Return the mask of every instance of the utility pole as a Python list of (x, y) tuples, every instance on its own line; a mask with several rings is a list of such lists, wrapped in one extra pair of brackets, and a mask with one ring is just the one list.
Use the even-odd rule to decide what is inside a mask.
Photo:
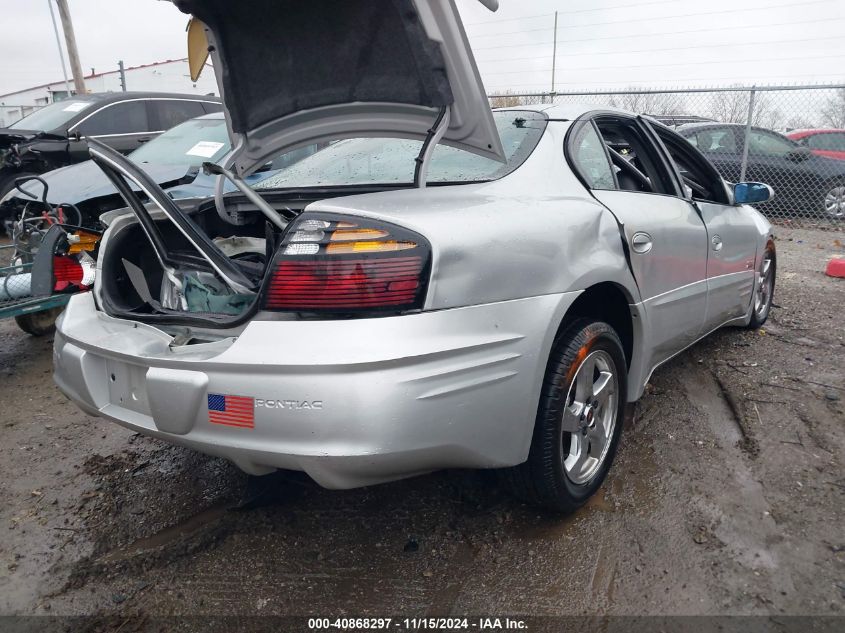
[(119, 69), (120, 84), (123, 92), (127, 91), (124, 63), (121, 59), (118, 63)]
[(47, 0), (52, 22), (60, 58), (66, 91), (66, 98), (70, 98), (71, 94), (70, 86), (67, 74), (67, 70), (65, 64), (64, 56), (54, 13), (52, 4), (52, 0)]
[(69, 61), (77, 94), (85, 94), (86, 90), (72, 23), (67, 0), (56, 0), (57, 5), (64, 32)]
[(555, 11), (554, 24), (554, 36), (553, 51), (552, 68), (551, 85), (550, 96), (555, 94), (555, 84), (556, 62), (557, 39), (558, 29), (558, 11)]

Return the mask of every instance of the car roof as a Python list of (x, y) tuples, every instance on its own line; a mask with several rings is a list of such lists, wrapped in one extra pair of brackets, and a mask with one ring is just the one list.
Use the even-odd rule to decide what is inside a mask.
[(829, 128), (816, 128), (814, 129), (798, 129), (792, 130), (787, 133), (787, 136), (800, 136), (800, 137), (818, 134), (843, 133), (845, 129)]
[(133, 91), (125, 92), (113, 92), (91, 93), (71, 97), (71, 99), (89, 100), (101, 102), (112, 102), (126, 100), (149, 98), (169, 98), (219, 102), (221, 98), (209, 95), (188, 94), (182, 93), (150, 92)]
[(495, 111), (531, 111), (544, 113), (549, 119), (571, 120), (575, 120), (588, 113), (593, 112), (611, 112), (636, 116), (634, 113), (602, 104), (584, 102), (579, 103), (519, 105), (503, 108), (496, 108)]

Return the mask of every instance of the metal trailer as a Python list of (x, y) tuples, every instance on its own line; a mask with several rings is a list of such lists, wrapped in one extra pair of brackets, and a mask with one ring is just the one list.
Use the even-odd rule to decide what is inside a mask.
[[(55, 318), (69, 301), (71, 294), (55, 294), (47, 296), (33, 296), (31, 288), (31, 272), (33, 263), (19, 263), (9, 266), (0, 268), (0, 319), (14, 318), (21, 329), (33, 335), (39, 336), (52, 333)], [(0, 261), (9, 262), (15, 249), (14, 245), (0, 245)]]

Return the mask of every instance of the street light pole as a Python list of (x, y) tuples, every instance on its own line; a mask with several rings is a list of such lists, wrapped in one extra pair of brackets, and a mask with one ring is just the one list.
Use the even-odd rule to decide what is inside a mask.
[(74, 84), (77, 94), (85, 94), (86, 90), (84, 81), (84, 77), (81, 66), (69, 9), (67, 4), (67, 0), (56, 0), (57, 5), (64, 32), (70, 66), (74, 81)]
[(54, 12), (52, 5), (52, 0), (47, 0), (52, 22), (60, 58), (66, 91), (66, 98), (70, 98), (71, 94), (69, 81), (68, 79), (62, 47)]

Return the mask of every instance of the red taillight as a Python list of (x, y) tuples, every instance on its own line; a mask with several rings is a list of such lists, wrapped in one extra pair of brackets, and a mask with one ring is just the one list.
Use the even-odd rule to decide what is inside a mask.
[(323, 214), (309, 214), (304, 218), (299, 218), (287, 232), (274, 259), (271, 276), (264, 290), (264, 306), (270, 310), (333, 312), (399, 311), (422, 308), (431, 248), (423, 237), (404, 228), (376, 221), (360, 219), (358, 224), (349, 222), (349, 218), (338, 218)]
[(413, 257), (345, 260), (301, 261), (280, 261), (272, 276), (266, 297), (266, 307), (272, 309), (335, 309), (392, 306), (411, 306), (415, 303), (420, 285), (419, 279), (423, 266), (423, 258)]
[(93, 285), (95, 274), (95, 265), (93, 259), (85, 253), (75, 256), (54, 256), (52, 272), (53, 280), (53, 290), (58, 291), (86, 289)]
[(81, 285), (83, 280), (84, 274), (83, 268), (79, 261), (71, 257), (55, 256), (53, 259), (53, 273), (55, 281), (55, 291), (64, 290), (68, 284)]

